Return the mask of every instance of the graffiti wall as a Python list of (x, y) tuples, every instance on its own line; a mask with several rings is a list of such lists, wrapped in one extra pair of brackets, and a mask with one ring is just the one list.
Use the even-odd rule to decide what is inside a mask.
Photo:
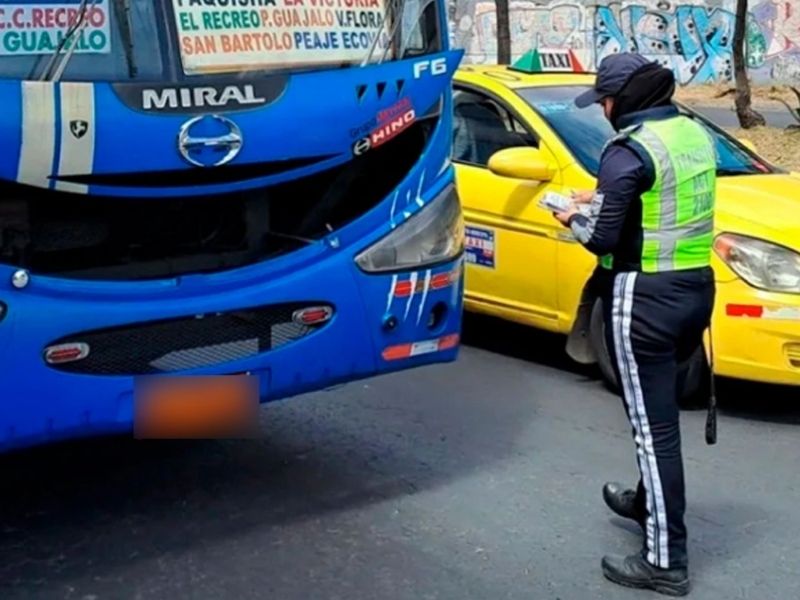
[[(533, 47), (568, 48), (574, 50), (584, 64), (593, 68), (608, 54), (624, 51), (635, 51), (672, 68), (681, 84), (718, 82), (732, 79), (732, 42), (735, 20), (735, 0), (696, 0), (692, 2), (665, 0), (637, 0), (617, 2), (574, 0), (510, 0), (512, 52), (514, 59)], [(751, 75), (756, 82), (800, 83), (800, 0), (751, 0), (746, 29), (747, 59)], [(465, 62), (490, 63), (496, 60), (496, 18), (494, 0), (453, 0), (451, 4), (452, 37), (457, 45), (466, 50)]]

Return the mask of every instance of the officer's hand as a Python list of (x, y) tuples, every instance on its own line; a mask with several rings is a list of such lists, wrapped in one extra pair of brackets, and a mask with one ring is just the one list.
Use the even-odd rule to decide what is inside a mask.
[(574, 203), (582, 204), (586, 204), (591, 203), (595, 192), (593, 191), (585, 190), (587, 191), (573, 192), (571, 196)]
[(560, 212), (554, 212), (553, 215), (560, 223), (566, 227), (570, 226), (569, 225), (569, 221), (571, 217), (579, 212), (576, 206), (573, 203), (568, 210)]

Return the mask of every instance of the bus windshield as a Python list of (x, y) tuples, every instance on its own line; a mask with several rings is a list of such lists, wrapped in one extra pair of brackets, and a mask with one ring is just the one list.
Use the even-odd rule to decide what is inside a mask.
[(427, 0), (0, 0), (0, 78), (32, 80), (49, 78), (54, 55), (66, 62), (59, 79), (75, 81), (172, 81), (229, 74), (246, 74), (342, 67), (401, 59), (441, 51), (442, 47), (437, 2)]

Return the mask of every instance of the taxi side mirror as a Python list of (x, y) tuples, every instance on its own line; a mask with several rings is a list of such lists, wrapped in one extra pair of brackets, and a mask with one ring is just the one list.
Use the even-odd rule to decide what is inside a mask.
[(752, 152), (757, 154), (757, 148), (755, 144), (751, 140), (744, 138), (737, 138), (738, 142), (743, 146)]
[(488, 168), (493, 174), (504, 177), (542, 182), (550, 181), (554, 175), (554, 169), (544, 157), (539, 149), (531, 147), (514, 147), (498, 151), (491, 156), (488, 163)]

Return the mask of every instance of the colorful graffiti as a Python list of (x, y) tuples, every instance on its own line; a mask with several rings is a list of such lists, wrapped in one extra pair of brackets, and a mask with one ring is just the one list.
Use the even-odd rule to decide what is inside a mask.
[[(609, 7), (597, 7), (595, 15), (595, 28), (596, 62), (610, 54), (623, 51), (637, 52), (672, 68), (681, 84), (686, 84), (696, 79), (703, 82), (709, 81), (728, 80), (732, 79), (732, 41), (735, 23), (735, 15), (727, 10), (717, 8), (709, 9), (703, 6), (679, 6), (671, 9), (668, 2), (660, 2), (656, 10), (640, 5), (631, 5), (622, 9), (618, 19)], [(748, 20), (747, 33), (748, 62), (750, 68), (758, 68), (763, 64), (766, 52), (766, 41), (752, 15)]]
[[(585, 33), (592, 28), (591, 15), (581, 3), (575, 1), (554, 3), (543, 5), (524, 0), (510, 1), (512, 53), (517, 58), (534, 46), (574, 49), (583, 62), (591, 56), (590, 40)], [(493, 1), (461, 1), (456, 2), (455, 37), (459, 45), (466, 49), (468, 63), (490, 63), (495, 61), (497, 46), (495, 5)]]
[[(517, 58), (534, 46), (573, 49), (584, 64), (595, 66), (608, 54), (624, 51), (639, 52), (672, 68), (681, 85), (729, 80), (732, 76), (732, 42), (735, 20), (735, 0), (707, 0), (691, 3), (678, 3), (667, 0), (635, 0), (631, 2), (593, 2), (574, 0), (556, 0), (548, 3), (530, 0), (513, 0), (510, 5), (511, 15), (512, 54)], [(768, 0), (753, 4), (752, 0), (746, 30), (747, 58), (751, 76), (757, 81), (797, 82), (800, 72), (800, 0)], [(491, 64), (496, 58), (496, 20), (494, 0), (460, 0), (452, 7), (453, 36), (457, 44), (466, 49), (466, 62)]]

